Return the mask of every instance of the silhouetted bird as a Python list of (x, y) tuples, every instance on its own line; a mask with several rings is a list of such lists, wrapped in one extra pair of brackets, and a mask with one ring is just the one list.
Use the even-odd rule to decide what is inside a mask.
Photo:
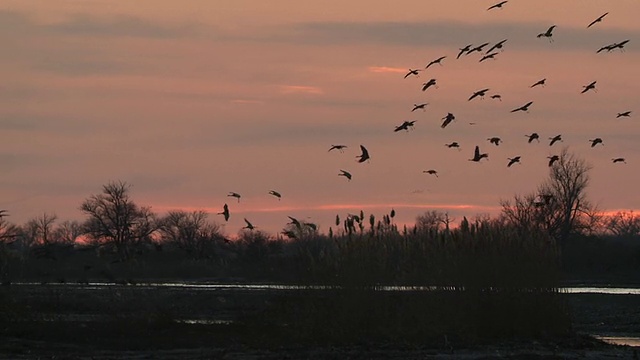
[(428, 103), (423, 103), (419, 104), (414, 104), (414, 106), (412, 110), (410, 111), (412, 112), (416, 110), (421, 109), (424, 111)]
[(479, 146), (476, 146), (474, 152), (474, 157), (470, 159), (467, 160), (471, 161), (478, 162), (483, 158), (487, 158), (488, 161), (488, 154), (486, 153), (480, 153)]
[(612, 161), (613, 163), (617, 163), (621, 162), (626, 164), (626, 162), (625, 158), (619, 157), (617, 158), (613, 158)]
[(541, 86), (545, 86), (546, 78), (544, 78), (540, 80), (530, 86), (530, 88), (533, 88), (540, 85)]
[(548, 166), (551, 167), (555, 162), (559, 160), (559, 156), (558, 155), (555, 155), (547, 157), (549, 159)]
[(541, 33), (536, 36), (539, 38), (544, 37), (548, 38), (550, 42), (554, 41), (552, 39), (553, 33), (552, 33), (556, 26), (557, 25), (553, 25), (547, 29), (546, 32)]
[(598, 81), (594, 81), (589, 84), (585, 86), (583, 86), (583, 91), (582, 89), (581, 93), (584, 93), (588, 91), (594, 89), (592, 90), (597, 91), (596, 87), (595, 86), (597, 82)]
[(562, 139), (560, 134), (553, 137), (549, 137), (550, 142), (549, 146), (551, 146), (555, 143), (559, 141), (562, 142)]
[(345, 145), (332, 145), (328, 151), (330, 152), (331, 151), (335, 149), (339, 150), (340, 152), (344, 152), (343, 148), (344, 149), (348, 147)]
[(2, 219), (4, 217), (9, 216), (8, 211), (6, 210), (0, 210), (0, 219)]
[(366, 148), (362, 145), (360, 145), (361, 151), (362, 152), (361, 155), (355, 157), (359, 158), (358, 162), (361, 163), (362, 163), (370, 159), (370, 156)]
[(408, 73), (404, 76), (405, 80), (408, 76), (412, 75), (419, 76), (419, 71), (423, 71), (420, 69), (409, 69)]
[(237, 198), (237, 200), (239, 203), (241, 196), (239, 193), (234, 192), (231, 192), (226, 196), (233, 197)]
[(230, 215), (228, 207), (229, 206), (225, 203), (223, 207), (223, 211), (216, 214), (221, 215), (223, 215), (226, 222), (227, 221), (228, 221)]
[(616, 117), (616, 118), (625, 117), (630, 117), (631, 111), (624, 111), (626, 112), (618, 113)]
[(281, 199), (281, 194), (279, 192), (272, 190), (271, 191), (270, 189), (269, 194), (275, 197), (279, 200)]
[(505, 39), (500, 41), (491, 47), (487, 50), (486, 54), (490, 53), (494, 50), (498, 49), (502, 51), (503, 50), (503, 46), (507, 39)]
[(496, 137), (492, 137), (487, 139), (490, 143), (495, 144), (497, 146), (499, 145), (502, 140), (500, 139), (502, 138)]
[(437, 172), (436, 170), (430, 169), (431, 170), (426, 170), (422, 172), (425, 173), (432, 175), (436, 175), (434, 176), (438, 177)]
[(445, 146), (447, 146), (449, 148), (459, 148), (460, 146), (458, 142), (451, 142), (453, 143), (445, 144)]
[(350, 181), (352, 177), (352, 175), (348, 172), (344, 170), (340, 170), (341, 173), (337, 175), (339, 176), (343, 176), (349, 180), (347, 181)]
[(483, 99), (489, 89), (487, 88), (486, 88), (474, 92), (468, 99), (468, 101), (470, 101), (475, 98), (479, 96), (482, 100)]
[(591, 146), (592, 148), (596, 146), (598, 144), (599, 144), (603, 145), (603, 141), (602, 139), (598, 137), (599, 138), (592, 139), (594, 140), (588, 140), (591, 142)]
[(602, 19), (609, 13), (607, 12), (605, 13), (596, 19), (594, 20), (589, 24), (588, 24), (587, 28), (589, 28), (595, 24), (602, 21)]
[(478, 61), (481, 62), (482, 62), (488, 59), (495, 59), (495, 56), (499, 54), (496, 52), (493, 53), (486, 54)]
[(254, 230), (255, 228), (255, 226), (245, 218), (244, 219), (244, 220), (246, 224), (247, 225), (242, 228), (243, 229)]
[(529, 135), (525, 135), (527, 138), (528, 136), (528, 143), (530, 143), (534, 140), (537, 140), (539, 143), (539, 136), (536, 132), (533, 133)]
[(435, 64), (438, 64), (442, 66), (442, 60), (446, 58), (448, 56), (443, 56), (431, 61), (426, 65), (425, 69), (426, 69)]
[(288, 217), (291, 221), (287, 224), (289, 224), (296, 226), (299, 230), (303, 227), (302, 226), (299, 220), (293, 217), (289, 216)]
[(510, 111), (513, 113), (518, 111), (522, 111), (527, 112), (529, 111), (529, 106), (534, 102), (532, 101), (529, 102), (522, 106), (514, 109)]
[(500, 94), (495, 94), (489, 97), (492, 99), (499, 99), (497, 100), (502, 101), (502, 98)]
[(444, 117), (441, 119), (444, 120), (441, 126), (443, 129), (450, 123), (455, 119), (455, 116), (451, 113), (449, 113)]
[(459, 59), (461, 55), (462, 55), (468, 52), (471, 48), (472, 44), (469, 44), (464, 47), (459, 49), (460, 50), (456, 58)]
[(515, 156), (517, 157), (509, 158), (508, 157), (509, 162), (507, 166), (507, 167), (511, 167), (512, 165), (516, 163), (520, 163), (521, 156)]
[(503, 8), (501, 7), (509, 1), (507, 0), (503, 0), (505, 1), (500, 1), (500, 2), (493, 5), (488, 8), (487, 10), (489, 10), (497, 8)]
[(618, 48), (622, 51), (624, 51), (624, 47), (629, 41), (628, 39), (618, 43), (614, 43), (609, 50), (610, 51), (614, 50), (614, 49)]
[(422, 90), (422, 91), (426, 91), (429, 87), (434, 86), (435, 88), (439, 88), (438, 87), (436, 84), (436, 80), (434, 77), (427, 82), (423, 83)]
[(482, 52), (483, 48), (489, 44), (490, 43), (486, 42), (482, 44), (472, 48), (467, 51), (466, 55), (468, 55), (474, 52)]
[(394, 132), (399, 132), (397, 131), (403, 130), (408, 131), (410, 127), (413, 127), (415, 123), (415, 119), (414, 121), (405, 121), (400, 125), (395, 127)]

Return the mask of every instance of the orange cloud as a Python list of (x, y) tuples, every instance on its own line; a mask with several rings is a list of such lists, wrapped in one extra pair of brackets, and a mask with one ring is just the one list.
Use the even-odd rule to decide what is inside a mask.
[(368, 69), (370, 72), (377, 73), (403, 73), (407, 72), (407, 69), (403, 68), (399, 68), (382, 66), (369, 66)]
[(323, 94), (323, 90), (317, 87), (311, 86), (288, 85), (283, 85), (279, 87), (282, 94), (292, 94), (301, 93), (308, 94), (319, 95)]

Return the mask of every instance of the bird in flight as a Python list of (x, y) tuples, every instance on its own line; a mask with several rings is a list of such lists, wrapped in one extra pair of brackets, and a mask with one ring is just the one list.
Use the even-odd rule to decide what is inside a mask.
[(0, 210), (0, 219), (2, 219), (4, 217), (9, 216), (8, 211), (3, 209), (4, 210)]
[(512, 158), (508, 158), (509, 161), (507, 167), (511, 167), (512, 165), (516, 163), (520, 163), (521, 156), (516, 156)]
[(626, 112), (618, 113), (616, 117), (616, 118), (625, 117), (630, 117), (631, 111), (624, 111)]
[(412, 120), (414, 121), (405, 121), (400, 125), (395, 127), (394, 132), (399, 132), (397, 131), (403, 130), (408, 131), (411, 126), (411, 129), (414, 125), (416, 120)]
[(488, 8), (487, 11), (490, 10), (497, 8), (503, 8), (501, 7), (509, 1), (505, 0), (504, 1), (500, 1), (500, 2), (493, 5)]
[(339, 176), (343, 176), (349, 180), (347, 181), (350, 181), (352, 177), (351, 173), (348, 173), (350, 172), (344, 170), (340, 170), (341, 173), (337, 175)]
[(619, 157), (617, 158), (613, 158), (612, 161), (613, 163), (617, 163), (621, 162), (626, 164), (626, 162), (625, 158)]
[(522, 106), (514, 109), (510, 111), (513, 113), (518, 111), (522, 111), (527, 112), (529, 111), (529, 106), (534, 102), (532, 101), (529, 102)]
[(549, 159), (548, 166), (551, 167), (555, 162), (559, 160), (559, 156), (558, 155), (555, 155), (547, 157)]
[(494, 50), (498, 49), (502, 51), (503, 51), (503, 46), (507, 39), (504, 39), (495, 44), (487, 50), (486, 54), (490, 53)]
[(548, 38), (550, 42), (553, 42), (552, 35), (553, 37), (553, 31), (556, 26), (557, 25), (553, 25), (547, 29), (546, 32), (541, 33), (536, 36), (539, 38), (544, 37)]
[(445, 144), (445, 146), (447, 146), (449, 148), (458, 148), (459, 150), (460, 146), (458, 142), (451, 142), (453, 143)]
[(474, 152), (474, 157), (470, 159), (467, 160), (471, 161), (478, 162), (483, 158), (487, 158), (488, 161), (488, 154), (486, 153), (482, 153), (481, 155), (480, 151), (479, 146), (476, 146)]
[(414, 106), (411, 112), (414, 112), (415, 110), (422, 109), (424, 112), (426, 108), (426, 106), (429, 104), (427, 103), (423, 103), (419, 104), (414, 104)]
[(275, 197), (279, 200), (281, 199), (281, 194), (278, 192), (274, 190), (270, 190), (269, 193), (271, 195)]
[(549, 137), (550, 142), (549, 146), (553, 146), (553, 144), (559, 141), (562, 142), (562, 139), (560, 134), (553, 137)]
[(423, 83), (422, 90), (422, 91), (426, 91), (429, 87), (434, 86), (436, 87), (434, 88), (438, 88), (438, 86), (436, 84), (436, 79), (432, 78), (427, 82)]
[(358, 162), (361, 163), (362, 163), (370, 159), (369, 153), (368, 152), (366, 148), (362, 145), (360, 145), (361, 150), (362, 154), (355, 157), (359, 158)]
[(592, 22), (588, 24), (587, 28), (589, 28), (595, 24), (602, 21), (602, 19), (609, 13), (607, 12), (605, 13), (597, 18), (598, 19), (593, 20)]
[(471, 48), (472, 44), (469, 44), (464, 47), (459, 49), (460, 50), (456, 58), (457, 59), (458, 59), (465, 53), (469, 52), (469, 51)]
[(428, 169), (430, 170), (424, 170), (423, 173), (425, 173), (436, 176), (437, 178), (438, 176), (437, 171), (432, 169)]
[(500, 142), (502, 141), (501, 138), (497, 137), (492, 137), (487, 139), (490, 143), (495, 144), (497, 146), (499, 146)]
[(441, 119), (444, 120), (441, 126), (443, 129), (450, 123), (455, 119), (455, 116), (451, 113), (449, 113), (444, 117)]
[(427, 69), (431, 66), (435, 64), (438, 64), (442, 66), (442, 60), (443, 60), (448, 56), (442, 56), (438, 58), (429, 62), (426, 66), (425, 69)]
[(499, 54), (497, 52), (493, 52), (493, 53), (486, 54), (478, 61), (481, 62), (482, 62), (488, 59), (494, 59), (495, 61), (495, 56)]
[(332, 145), (328, 151), (330, 152), (331, 151), (335, 149), (341, 152), (344, 152), (344, 149), (348, 147), (345, 145)]
[(603, 145), (603, 141), (600, 137), (596, 138), (588, 141), (590, 141), (591, 142), (591, 146), (592, 148), (599, 144)]
[(223, 215), (226, 222), (227, 221), (228, 221), (230, 215), (228, 207), (229, 206), (225, 203), (223, 207), (223, 211), (216, 214), (221, 215)]
[(468, 50), (466, 54), (464, 55), (468, 55), (472, 53), (477, 51), (478, 52), (482, 52), (484, 47), (485, 47), (490, 44), (487, 42), (486, 42), (482, 44), (472, 48)]
[(470, 101), (475, 98), (479, 96), (482, 100), (483, 99), (489, 89), (487, 88), (486, 88), (474, 92), (469, 98), (468, 101)]
[(612, 44), (610, 49), (608, 50), (611, 51), (615, 49), (618, 48), (623, 52), (624, 51), (624, 47), (629, 41), (628, 39), (618, 43), (616, 43)]
[(543, 86), (543, 88), (546, 84), (545, 85), (546, 79), (547, 78), (544, 78), (540, 80), (531, 85), (530, 88), (533, 88), (537, 86)]
[(241, 195), (239, 193), (233, 192), (231, 192), (226, 196), (233, 197), (237, 198), (237, 201), (240, 202)]
[(585, 86), (583, 86), (583, 90), (581, 92), (582, 94), (588, 92), (586, 91), (592, 90), (597, 91), (596, 87), (595, 86), (597, 82), (598, 81), (594, 81), (589, 84)]
[(250, 231), (255, 229), (255, 226), (249, 221), (245, 218), (244, 219), (244, 220), (246, 224), (247, 225), (242, 228), (242, 229), (246, 229), (250, 230)]
[(410, 76), (413, 75), (419, 77), (419, 71), (422, 71), (422, 69), (409, 69), (408, 73), (404, 76), (405, 79)]
[(492, 99), (496, 99), (500, 101), (502, 101), (502, 98), (500, 94), (493, 94), (495, 95), (491, 95), (490, 98)]
[(528, 143), (530, 143), (534, 140), (537, 140), (539, 143), (539, 136), (536, 132), (533, 133), (529, 135), (525, 135), (527, 138), (528, 136)]

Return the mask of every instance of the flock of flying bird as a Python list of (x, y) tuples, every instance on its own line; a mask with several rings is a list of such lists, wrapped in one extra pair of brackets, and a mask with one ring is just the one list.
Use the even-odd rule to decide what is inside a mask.
[[(456, 60), (477, 52), (480, 56), (479, 63), (495, 58), (503, 51), (508, 40), (504, 39), (483, 50), (491, 44), (487, 42), (475, 46), (470, 44), (458, 49)], [(403, 79), (419, 77), (421, 72), (425, 72), (434, 65), (444, 66), (443, 62), (449, 57), (445, 55), (428, 62), (424, 68), (409, 68)], [(597, 49), (595, 53), (610, 52), (617, 50), (623, 51), (630, 40), (625, 40), (605, 45)], [(472, 156), (468, 161), (479, 162), (483, 159), (488, 159), (489, 155), (480, 151), (480, 146), (476, 145)], [(552, 43), (556, 25), (552, 25), (543, 32), (536, 34), (536, 38), (545, 38)], [(407, 131), (414, 129), (416, 120), (405, 121), (393, 129), (394, 132)], [(366, 146), (360, 145), (360, 155), (356, 156), (358, 163), (368, 162), (371, 158)], [(485, 87), (472, 93), (466, 101), (471, 101), (477, 98), (484, 99), (490, 89)], [(420, 90), (424, 92), (431, 88), (438, 89), (436, 77), (422, 83)], [(448, 112), (443, 118), (440, 126), (443, 130), (456, 119), (454, 113)], [(528, 112), (534, 101), (530, 101), (522, 105), (514, 108), (509, 113)], [(582, 86), (581, 95), (590, 91), (597, 92), (595, 80)], [(495, 11), (504, 7), (510, 1), (504, 0), (487, 7), (487, 11)], [(334, 144), (329, 147), (328, 152), (336, 151), (342, 153), (347, 149), (347, 145), (341, 144)], [(526, 135), (527, 143), (540, 142), (540, 135), (534, 132)], [(508, 157), (507, 168), (521, 162), (521, 155)], [(590, 28), (599, 23), (610, 13), (606, 12), (589, 23), (586, 27)], [(550, 146), (563, 141), (562, 135), (560, 134), (548, 138)], [(338, 175), (351, 181), (353, 177), (352, 173), (340, 168)], [(542, 87), (546, 85), (547, 78), (543, 78), (528, 86), (531, 88)], [(419, 110), (425, 111), (429, 103), (413, 104), (411, 112)], [(230, 215), (228, 205), (224, 204), (223, 211), (218, 213), (228, 221)], [(547, 156), (549, 168), (561, 158), (557, 155)], [(503, 140), (499, 137), (491, 137), (486, 140), (498, 147)], [(592, 148), (598, 145), (604, 145), (602, 138), (589, 139)], [(632, 111), (627, 110), (617, 113), (616, 118), (630, 117)], [(627, 163), (624, 157), (615, 157), (610, 160), (614, 163)], [(423, 170), (424, 173), (438, 177), (438, 171), (434, 169)], [(460, 144), (455, 141), (444, 145), (449, 148), (460, 148)], [(246, 225), (243, 229), (254, 230), (255, 226), (245, 218)], [(289, 215), (290, 223), (300, 227), (302, 223)], [(281, 194), (271, 189), (268, 193), (280, 200)], [(502, 96), (498, 94), (493, 94), (489, 96), (493, 100), (502, 101)], [(237, 198), (240, 203), (240, 194), (231, 191), (228, 196)]]

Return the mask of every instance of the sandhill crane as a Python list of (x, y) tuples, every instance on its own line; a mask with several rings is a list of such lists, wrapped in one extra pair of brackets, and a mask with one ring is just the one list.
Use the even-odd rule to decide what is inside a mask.
[(504, 39), (495, 44), (487, 50), (486, 54), (490, 53), (494, 50), (498, 49), (501, 51), (503, 51), (503, 46), (507, 39)]
[(429, 81), (422, 84), (422, 91), (426, 91), (429, 87), (434, 86), (436, 87), (434, 88), (438, 88), (438, 86), (436, 84), (436, 80), (437, 79), (433, 78), (429, 80)]
[(464, 47), (459, 49), (460, 50), (456, 58), (457, 59), (458, 59), (464, 54), (468, 52), (471, 48), (472, 44), (469, 44)]
[(537, 140), (539, 143), (539, 136), (536, 132), (533, 133), (529, 135), (525, 135), (527, 138), (528, 136), (528, 143), (530, 143), (534, 140)]
[(592, 148), (599, 144), (603, 145), (603, 141), (600, 137), (596, 138), (588, 141), (590, 141), (591, 142), (591, 146)]
[(617, 163), (621, 162), (626, 164), (626, 162), (625, 158), (619, 157), (617, 158), (613, 158), (612, 161), (613, 163)]
[(438, 64), (442, 66), (442, 60), (443, 60), (448, 56), (442, 56), (438, 58), (429, 62), (426, 66), (425, 69), (426, 69), (435, 64)]
[(466, 54), (464, 55), (468, 55), (472, 53), (477, 51), (478, 52), (482, 52), (483, 48), (490, 44), (487, 42), (486, 42), (482, 44), (472, 48), (468, 50)]
[(616, 117), (616, 118), (625, 117), (630, 117), (631, 111), (624, 111), (626, 112), (618, 113)]
[(521, 156), (516, 156), (512, 158), (508, 158), (509, 162), (508, 161), (507, 167), (511, 167), (512, 165), (516, 163), (520, 163)]
[(553, 137), (549, 137), (550, 142), (549, 146), (553, 146), (553, 144), (559, 141), (562, 142), (561, 134), (560, 134)]
[(600, 53), (606, 49), (609, 53), (616, 44), (615, 43), (613, 44), (609, 44), (601, 47), (595, 52)]
[(345, 145), (332, 145), (328, 151), (330, 152), (331, 151), (335, 149), (341, 152), (344, 152), (344, 149), (348, 147)]
[(403, 77), (406, 79), (408, 77), (412, 75), (416, 75), (414, 76), (419, 77), (419, 71), (422, 71), (422, 69), (409, 69), (407, 74)]
[(557, 25), (552, 25), (544, 32), (537, 35), (538, 38), (544, 37), (548, 38), (550, 42), (553, 42), (552, 35), (553, 37), (553, 33), (552, 33), (556, 26)]
[(533, 102), (532, 100), (524, 105), (514, 109), (509, 112), (515, 113), (513, 112), (522, 111), (527, 112), (529, 111), (528, 107), (529, 108)]
[(4, 210), (0, 210), (0, 221), (3, 218), (7, 216), (9, 216), (8, 211), (3, 209)]
[(444, 120), (441, 126), (443, 129), (450, 123), (455, 119), (455, 116), (451, 113), (449, 113), (444, 117), (441, 119)]
[(468, 99), (468, 101), (470, 101), (475, 98), (479, 96), (482, 100), (483, 99), (489, 89), (487, 88), (486, 88), (474, 92)]
[(531, 85), (530, 88), (533, 88), (537, 86), (543, 86), (543, 88), (546, 84), (545, 85), (546, 79), (547, 78), (544, 78), (540, 80)]
[(488, 154), (486, 153), (480, 153), (479, 146), (476, 146), (474, 152), (474, 157), (470, 159), (467, 160), (471, 161), (478, 162), (483, 158), (487, 158), (488, 161)]
[(348, 172), (344, 170), (340, 170), (341, 173), (337, 175), (339, 176), (343, 176), (349, 180), (347, 181), (350, 181), (352, 177), (351, 173)]
[(251, 231), (255, 229), (256, 227), (249, 221), (245, 218), (244, 219), (244, 220), (246, 224), (242, 229), (247, 229)]
[(269, 193), (271, 195), (275, 197), (279, 200), (281, 199), (281, 194), (278, 192), (274, 190), (270, 190)]
[(614, 50), (614, 49), (618, 48), (622, 51), (624, 51), (624, 47), (629, 41), (628, 39), (618, 43), (614, 43), (609, 50), (610, 51)]
[(289, 224), (293, 225), (300, 230), (302, 226), (299, 220), (293, 217), (289, 216), (286, 216), (291, 220), (288, 224)]
[(490, 143), (495, 144), (497, 146), (499, 146), (500, 142), (502, 141), (501, 138), (497, 137), (492, 137), (487, 139)]
[(229, 209), (228, 210), (228, 205), (225, 203), (223, 207), (223, 211), (216, 214), (221, 215), (223, 215), (226, 222), (227, 221), (228, 221), (230, 216)]
[(357, 161), (360, 163), (362, 163), (370, 159), (370, 156), (366, 148), (362, 145), (360, 145), (361, 151), (361, 155), (355, 156), (360, 159)]
[(558, 155), (554, 155), (547, 157), (549, 159), (548, 166), (551, 167), (554, 163), (560, 159)]
[(481, 62), (482, 62), (488, 59), (494, 59), (495, 61), (495, 56), (499, 54), (497, 52), (493, 52), (493, 53), (486, 54), (478, 61)]
[(503, 8), (501, 7), (509, 1), (507, 0), (503, 0), (505, 1), (500, 1), (500, 2), (493, 5), (488, 8), (487, 11), (492, 9), (499, 8)]
[(496, 99), (500, 101), (502, 101), (502, 98), (500, 94), (493, 94), (495, 95), (491, 95), (490, 98), (492, 99)]
[(588, 24), (587, 28), (589, 28), (595, 24), (602, 21), (602, 19), (609, 13), (607, 12), (605, 13), (597, 18), (598, 19), (593, 20), (592, 22)]
[(414, 104), (414, 106), (411, 112), (414, 112), (415, 110), (422, 109), (424, 112), (426, 108), (426, 106), (429, 104), (427, 103), (423, 103), (419, 104)]
[(449, 148), (458, 148), (459, 150), (460, 146), (459, 143), (454, 141), (454, 142), (447, 144), (444, 145), (448, 147)]
[(408, 131), (411, 126), (411, 129), (414, 125), (416, 120), (412, 120), (414, 121), (405, 121), (400, 125), (395, 127), (394, 132), (399, 132), (397, 131), (403, 130)]
[(238, 204), (240, 201), (241, 195), (239, 193), (233, 192), (231, 192), (226, 196), (233, 197), (237, 198)]
[(432, 169), (428, 169), (430, 170), (424, 170), (423, 173), (425, 173), (436, 176), (437, 178), (438, 176), (437, 171)]
[(585, 86), (583, 86), (583, 90), (580, 92), (583, 94), (590, 90), (598, 91), (597, 90), (595, 86), (597, 82), (598, 81), (594, 81), (589, 84)]

